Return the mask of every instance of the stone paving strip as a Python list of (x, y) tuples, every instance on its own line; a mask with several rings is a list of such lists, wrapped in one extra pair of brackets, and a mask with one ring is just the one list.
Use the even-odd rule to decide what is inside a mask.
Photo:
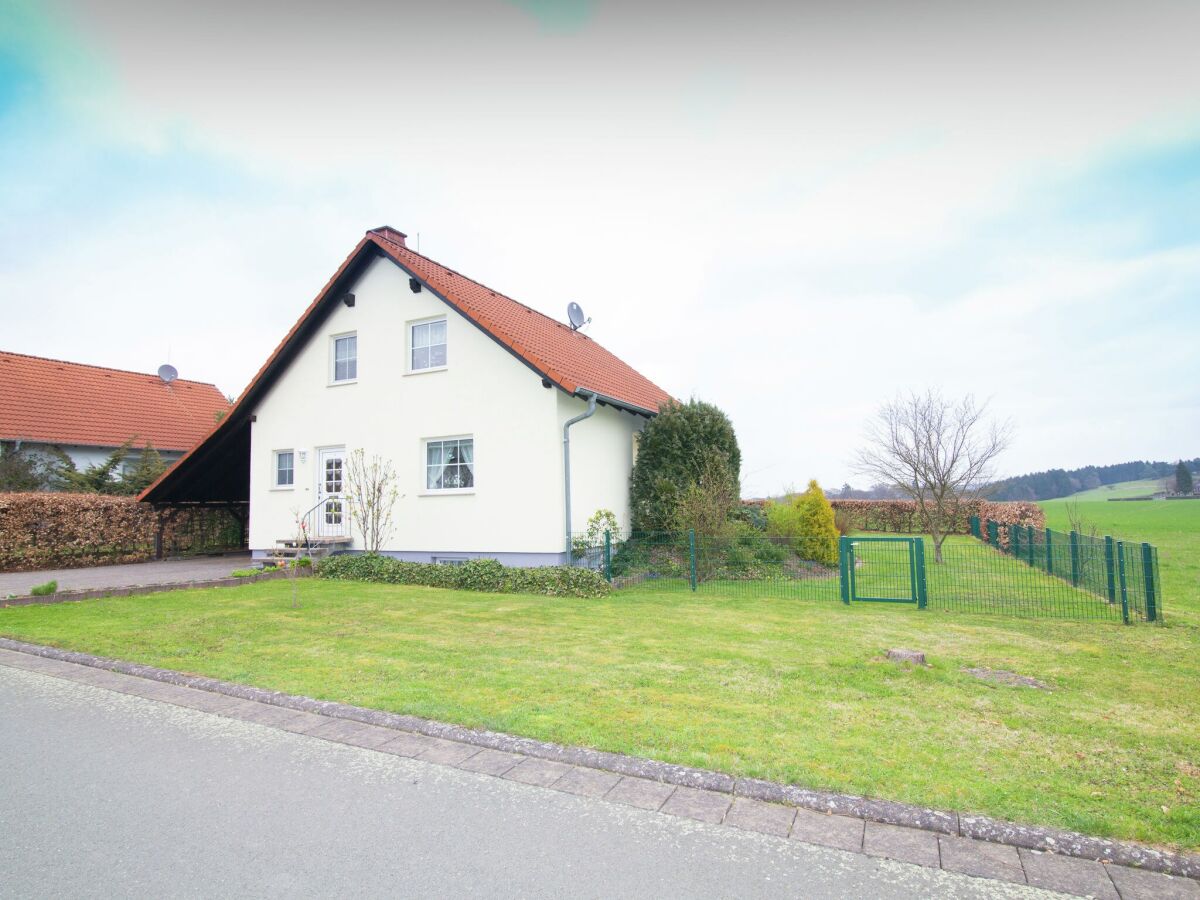
[(558, 745), (287, 694), (0, 638), (1, 664), (335, 742), (703, 822), (980, 877), (1027, 884), (1068, 894), (1115, 900), (1200, 900), (1200, 858), (1046, 829), (1034, 829), (989, 819), (804, 789), (620, 755)]

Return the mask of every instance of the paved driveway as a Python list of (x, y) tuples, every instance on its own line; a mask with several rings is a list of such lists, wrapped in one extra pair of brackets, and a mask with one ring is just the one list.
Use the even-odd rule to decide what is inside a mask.
[(217, 557), (205, 557), (108, 566), (0, 574), (0, 596), (28, 594), (31, 587), (53, 580), (58, 582), (59, 590), (88, 590), (190, 582), (221, 578), (238, 568), (244, 568), (250, 564), (250, 554), (246, 553)]
[(0, 896), (306, 897), (363, 896), (612, 897), (1049, 897), (1040, 891), (679, 818), (279, 730), (0, 664), (0, 858)]

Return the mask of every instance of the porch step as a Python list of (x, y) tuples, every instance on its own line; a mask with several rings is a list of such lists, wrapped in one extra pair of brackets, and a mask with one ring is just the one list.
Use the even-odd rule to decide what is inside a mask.
[(278, 540), (268, 560), (276, 565), (282, 565), (292, 560), (306, 556), (315, 561), (328, 555), (333, 551), (350, 544), (352, 539), (347, 536), (332, 538), (315, 538), (303, 541), (292, 538)]

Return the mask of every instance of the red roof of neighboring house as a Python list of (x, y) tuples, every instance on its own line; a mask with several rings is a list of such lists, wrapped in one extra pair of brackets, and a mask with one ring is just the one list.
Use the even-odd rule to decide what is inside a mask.
[(404, 234), (387, 227), (369, 231), (367, 236), (389, 257), (414, 274), (445, 300), (549, 379), (572, 394), (582, 389), (595, 392), (633, 407), (652, 412), (671, 399), (668, 393), (587, 336), (559, 322), (407, 248)]
[(0, 351), (0, 439), (87, 446), (116, 447), (133, 438), (137, 445), (150, 444), (161, 450), (188, 450), (211, 430), (219, 413), (230, 409), (227, 400), (214, 385), (180, 379), (168, 385), (156, 375), (106, 368)]

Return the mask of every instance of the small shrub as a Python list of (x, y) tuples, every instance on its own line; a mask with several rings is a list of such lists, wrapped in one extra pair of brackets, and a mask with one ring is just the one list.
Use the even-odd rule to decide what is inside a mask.
[(848, 536), (855, 532), (858, 528), (854, 516), (846, 509), (834, 508), (834, 524), (840, 536)]
[(58, 585), (55, 579), (33, 587), (30, 591), (31, 596), (47, 596), (57, 593)]
[(619, 534), (617, 517), (610, 509), (599, 509), (588, 519), (585, 534), (574, 534), (572, 543), (575, 558), (582, 558), (589, 555), (589, 551), (604, 546), (605, 532), (609, 532), (612, 538), (616, 538)]
[(794, 496), (782, 503), (772, 503), (767, 508), (768, 530), (770, 534), (789, 539), (794, 550), (800, 558), (831, 566), (836, 565), (838, 560), (838, 532), (833, 509), (817, 482), (812, 480), (803, 494)]
[(236, 569), (230, 573), (230, 576), (236, 578), (245, 578), (255, 576), (268, 569), (248, 568)]

